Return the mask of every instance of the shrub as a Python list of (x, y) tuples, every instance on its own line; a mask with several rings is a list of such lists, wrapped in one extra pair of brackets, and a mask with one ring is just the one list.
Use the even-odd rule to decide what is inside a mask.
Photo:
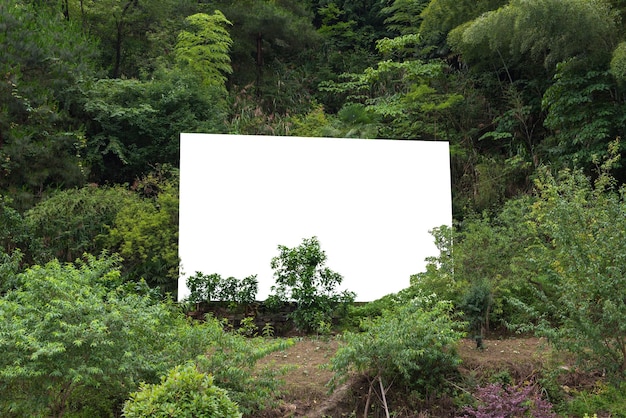
[(491, 384), (484, 387), (478, 388), (475, 395), (477, 402), (476, 406), (465, 407), (463, 418), (490, 418), (494, 417), (507, 418), (518, 418), (522, 417), (543, 418), (553, 418), (557, 416), (552, 411), (552, 405), (548, 402), (542, 399), (533, 385), (517, 386), (508, 386), (504, 387), (500, 384)]
[(138, 392), (132, 393), (129, 400), (125, 403), (123, 411), (126, 418), (165, 418), (169, 417), (186, 418), (204, 417), (209, 418), (239, 418), (243, 415), (239, 411), (237, 405), (229, 399), (226, 391), (214, 385), (212, 376), (198, 372), (193, 364), (173, 368), (167, 376), (162, 378), (160, 384), (143, 384)]
[[(556, 177), (545, 169), (537, 179), (538, 199), (526, 221), (536, 232), (535, 244), (527, 249), (526, 258), (534, 262), (528, 264), (525, 274), (537, 282), (535, 304), (526, 304), (527, 312), (534, 314), (537, 322), (536, 331), (547, 338), (559, 350), (565, 350), (574, 354), (581, 365), (605, 371), (612, 379), (623, 380), (626, 375), (626, 326), (623, 320), (626, 314), (626, 303), (622, 292), (626, 284), (626, 265), (623, 260), (626, 249), (626, 186), (614, 191), (616, 180), (607, 173), (615, 159), (610, 159), (602, 165), (599, 176), (593, 182), (581, 171), (563, 171)], [(618, 142), (610, 145), (613, 153), (617, 152)], [(543, 313), (538, 307), (540, 301), (543, 305)]]
[(159, 377), (175, 366), (196, 358), (199, 370), (212, 376), (217, 385), (229, 391), (229, 396), (247, 412), (260, 409), (270, 404), (279, 383), (275, 373), (257, 369), (256, 362), (272, 351), (284, 348), (290, 341), (270, 342), (259, 339), (252, 340), (224, 331), (221, 322), (210, 318), (203, 322), (194, 322), (187, 318), (170, 302), (163, 302), (144, 284), (122, 284), (118, 258), (110, 257), (98, 259), (88, 256), (87, 261), (77, 264), (64, 264), (54, 261), (42, 266), (36, 266), (14, 277), (12, 288), (0, 297), (0, 395), (0, 416), (44, 416), (59, 417), (70, 412), (76, 416), (107, 416), (113, 414), (131, 392), (137, 390), (140, 381), (157, 384)]
[(258, 289), (258, 281), (255, 274), (240, 280), (233, 277), (229, 277), (225, 279), (220, 275), (215, 273), (207, 275), (197, 271), (196, 274), (187, 278), (186, 284), (190, 291), (188, 299), (190, 302), (197, 303), (212, 301), (221, 301), (230, 302), (233, 304), (249, 304), (255, 302)]
[(332, 322), (333, 313), (338, 305), (345, 305), (354, 301), (355, 294), (349, 291), (337, 292), (336, 287), (342, 283), (344, 277), (324, 266), (327, 256), (321, 249), (317, 236), (309, 239), (303, 239), (302, 244), (294, 249), (279, 245), (280, 254), (272, 259), (271, 264), (277, 284), (271, 288), (274, 293), (268, 299), (274, 304), (276, 300), (284, 302), (291, 300), (295, 301), (298, 307), (289, 315), (296, 326), (305, 331), (315, 331), (321, 322)]
[(59, 192), (38, 204), (26, 212), (24, 216), (24, 222), (30, 234), (29, 246), (27, 254), (27, 261), (38, 263), (45, 263), (55, 258), (63, 262), (72, 262), (84, 253), (98, 254), (106, 247), (96, 238), (107, 232), (107, 227), (111, 226), (118, 212), (132, 201), (134, 197), (131, 192), (121, 187), (103, 187), (89, 186), (78, 189), (71, 189)]
[(365, 414), (367, 413), (372, 392), (377, 390), (376, 385), (380, 388), (380, 397), (386, 410), (385, 385), (392, 382), (396, 385), (411, 389), (433, 392), (442, 388), (446, 378), (455, 372), (460, 359), (456, 352), (456, 343), (465, 334), (459, 330), (466, 325), (456, 320), (452, 312), (452, 303), (445, 301), (433, 302), (428, 298), (421, 297), (392, 311), (387, 311), (380, 317), (363, 323), (364, 332), (357, 333), (346, 332), (343, 337), (345, 343), (331, 360), (331, 369), (336, 373), (330, 383), (333, 388), (348, 377), (353, 372), (364, 374), (370, 380), (370, 389)]
[(106, 235), (103, 239), (110, 250), (119, 253), (123, 258), (124, 275), (132, 280), (138, 281), (143, 278), (152, 286), (160, 288), (163, 293), (176, 294), (179, 269), (178, 246), (178, 218), (179, 212), (178, 183), (178, 172), (174, 170), (164, 172), (167, 168), (162, 169), (145, 177), (134, 186), (141, 198), (136, 197), (126, 203), (117, 213)]
[(151, 381), (183, 359), (193, 358), (206, 350), (187, 346), (179, 350), (178, 328), (187, 325), (184, 319), (171, 305), (155, 301), (148, 292), (141, 293), (129, 292), (127, 285), (122, 287), (117, 258), (89, 258), (78, 266), (53, 261), (43, 266), (35, 266), (16, 277), (15, 287), (0, 298), (0, 350), (3, 354), (0, 358), (0, 414), (5, 415), (31, 415), (62, 416), (72, 403), (83, 409), (88, 403), (106, 405), (112, 410), (116, 404), (127, 397), (129, 391), (134, 390), (140, 380)]

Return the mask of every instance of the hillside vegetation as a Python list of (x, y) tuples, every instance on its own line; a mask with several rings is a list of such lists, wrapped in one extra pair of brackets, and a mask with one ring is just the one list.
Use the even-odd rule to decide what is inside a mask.
[[(257, 324), (256, 278), (222, 278), (215, 272), (197, 272), (191, 300), (174, 305), (178, 272), (179, 132), (444, 141), (450, 143), (454, 225), (431, 227), (440, 254), (428, 260), (427, 271), (414, 273), (409, 288), (366, 305), (354, 304), (352, 292), (335, 292), (342, 280), (313, 236), (293, 248), (282, 247), (272, 266), (277, 272), (276, 292), (262, 306), (278, 311), (295, 300), (288, 318), (296, 334), (340, 339), (328, 357), (329, 387), (362, 388), (354, 414), (491, 417), (499, 410), (511, 416), (624, 416), (626, 364), (626, 200), (623, 132), (626, 127), (626, 4), (617, 0), (4, 0), (0, 5), (0, 345), (0, 415), (9, 417), (178, 416), (257, 416), (280, 407), (278, 369), (265, 362), (294, 342), (276, 335), (275, 323)], [(549, 343), (552, 361), (543, 361), (530, 373), (469, 374), (458, 351), (471, 342), (479, 353), (494, 347), (484, 342), (517, 334)], [(238, 319), (189, 320), (190, 312), (219, 298)]]

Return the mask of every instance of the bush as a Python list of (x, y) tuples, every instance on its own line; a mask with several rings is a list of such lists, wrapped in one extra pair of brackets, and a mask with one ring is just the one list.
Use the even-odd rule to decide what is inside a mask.
[(125, 204), (117, 213), (104, 239), (107, 248), (120, 254), (123, 258), (124, 275), (132, 280), (138, 281), (143, 278), (153, 287), (159, 287), (164, 294), (176, 295), (179, 270), (178, 245), (178, 218), (179, 214), (178, 175), (177, 170), (162, 167), (154, 173), (150, 174), (133, 186), (141, 197), (136, 197)]
[(464, 413), (463, 418), (489, 418), (493, 417), (510, 418), (530, 417), (535, 418), (553, 418), (557, 416), (552, 411), (552, 405), (548, 402), (542, 399), (535, 387), (530, 385), (522, 386), (508, 386), (504, 387), (500, 384), (492, 384), (477, 389), (476, 393), (477, 405), (464, 408)]
[[(565, 350), (574, 354), (581, 365), (606, 371), (609, 377), (621, 381), (626, 375), (626, 327), (623, 319), (626, 315), (626, 303), (622, 292), (626, 285), (626, 265), (623, 258), (626, 253), (626, 186), (614, 191), (616, 180), (607, 173), (614, 160), (608, 160), (602, 167), (597, 179), (593, 182), (580, 171), (563, 171), (556, 178), (545, 169), (538, 178), (537, 185), (539, 197), (526, 221), (536, 232), (535, 244), (527, 249), (526, 258), (534, 262), (527, 265), (526, 276), (538, 282), (535, 303), (526, 305), (527, 311), (535, 315), (537, 325), (534, 330), (544, 336), (559, 350)], [(612, 152), (616, 152), (618, 143), (611, 144)]]
[(456, 367), (461, 361), (456, 352), (456, 344), (465, 334), (459, 330), (466, 325), (456, 320), (452, 312), (452, 303), (445, 301), (433, 302), (428, 298), (421, 297), (392, 311), (387, 311), (380, 317), (363, 323), (364, 332), (356, 333), (346, 332), (343, 337), (345, 343), (331, 360), (331, 369), (336, 373), (331, 382), (331, 388), (343, 381), (354, 371), (366, 375), (371, 384), (365, 414), (369, 405), (369, 399), (373, 391), (377, 390), (376, 385), (380, 387), (380, 396), (386, 409), (385, 385), (393, 382), (396, 386), (428, 392), (436, 392), (443, 387), (446, 379), (456, 372)]
[(303, 331), (316, 331), (322, 322), (331, 323), (333, 318), (333, 313), (339, 304), (344, 306), (354, 301), (355, 294), (349, 291), (337, 292), (336, 287), (342, 283), (344, 277), (324, 266), (326, 259), (326, 254), (321, 249), (317, 236), (309, 239), (303, 239), (302, 244), (294, 249), (279, 245), (280, 254), (272, 259), (271, 266), (275, 271), (276, 285), (271, 287), (274, 294), (270, 296), (269, 301), (274, 304), (278, 301), (285, 302), (291, 300), (295, 301), (298, 307), (289, 315), (296, 326)]
[(239, 418), (243, 415), (239, 411), (237, 405), (229, 399), (226, 391), (214, 385), (212, 376), (201, 373), (196, 370), (195, 365), (178, 366), (170, 371), (167, 376), (162, 378), (160, 384), (143, 384), (138, 392), (132, 393), (129, 400), (125, 403), (123, 411), (126, 418), (165, 418), (169, 417), (186, 418), (204, 417), (209, 418)]
[(59, 417), (67, 413), (84, 416), (107, 416), (113, 414), (131, 392), (137, 390), (139, 382), (157, 383), (159, 378), (176, 365), (195, 359), (201, 371), (211, 376), (246, 412), (261, 409), (271, 403), (278, 384), (275, 373), (259, 370), (255, 363), (269, 353), (285, 347), (290, 341), (266, 342), (260, 339), (252, 340), (223, 331), (221, 322), (210, 318), (203, 322), (194, 322), (184, 316), (172, 302), (163, 302), (143, 283), (122, 284), (118, 258), (110, 257), (98, 259), (87, 257), (87, 261), (76, 265), (51, 262), (44, 266), (36, 266), (16, 276), (12, 288), (0, 298), (0, 382), (0, 416), (44, 416)]
[(79, 189), (71, 189), (59, 192), (38, 204), (25, 213), (24, 221), (30, 236), (29, 248), (22, 248), (27, 254), (27, 261), (42, 264), (55, 258), (63, 262), (72, 262), (84, 253), (99, 254), (105, 247), (97, 238), (101, 235), (107, 233), (107, 227), (111, 226), (118, 212), (130, 202), (134, 197), (131, 192), (121, 187), (103, 187), (89, 186)]
[(109, 412), (133, 390), (141, 380), (152, 381), (182, 359), (192, 358), (204, 352), (206, 348), (193, 350), (189, 346), (181, 347), (177, 329), (186, 325), (185, 319), (171, 305), (154, 301), (149, 292), (137, 293), (121, 285), (117, 258), (89, 258), (77, 266), (53, 261), (43, 266), (35, 266), (16, 277), (14, 288), (0, 298), (0, 350), (3, 354), (0, 358), (0, 411), (3, 416), (28, 415), (62, 416), (72, 404), (84, 409), (91, 404), (105, 405)]
[(221, 301), (230, 302), (234, 304), (249, 304), (255, 302), (258, 289), (258, 281), (255, 275), (249, 276), (241, 280), (231, 277), (224, 279), (217, 273), (206, 275), (200, 272), (196, 272), (196, 274), (187, 278), (186, 284), (190, 291), (188, 299), (190, 302), (197, 303), (213, 301)]

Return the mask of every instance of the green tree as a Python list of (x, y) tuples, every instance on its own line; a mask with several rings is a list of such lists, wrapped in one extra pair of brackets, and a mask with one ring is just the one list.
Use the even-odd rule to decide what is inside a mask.
[[(425, 61), (413, 59), (404, 59), (398, 60), (387, 59), (377, 63), (376, 67), (369, 67), (359, 74), (347, 73), (342, 75), (343, 82), (327, 82), (320, 87), (332, 93), (347, 95), (347, 107), (355, 103), (364, 104), (369, 112), (379, 118), (378, 137), (402, 139), (447, 139), (446, 119), (443, 112), (462, 101), (461, 95), (445, 92), (444, 63), (440, 61)], [(392, 56), (396, 51), (412, 46), (419, 39), (419, 35), (405, 35), (397, 38), (380, 40), (377, 44), (378, 51)]]
[(626, 103), (620, 93), (620, 88), (608, 70), (590, 68), (586, 60), (573, 59), (558, 64), (554, 82), (545, 92), (542, 99), (542, 104), (546, 111), (545, 126), (550, 129), (550, 135), (542, 146), (553, 155), (552, 161), (562, 167), (580, 167), (590, 170), (596, 167), (595, 160), (607, 158), (607, 144), (616, 137), (621, 135), (626, 127), (626, 121), (624, 114)]
[(605, 1), (569, 0), (547, 0), (529, 1), (513, 0), (507, 4), (484, 14), (465, 25), (459, 27), (451, 34), (449, 39), (455, 51), (459, 52), (468, 63), (487, 62), (508, 71), (515, 69), (519, 71), (531, 67), (530, 63), (544, 67), (549, 74), (553, 74), (557, 63), (578, 56), (601, 57), (611, 53), (614, 47), (617, 15)]
[(100, 183), (108, 182), (129, 183), (148, 174), (159, 164), (168, 164), (175, 167), (179, 166), (179, 132), (220, 132), (224, 130), (225, 110), (225, 94), (220, 86), (202, 86), (202, 80), (194, 74), (185, 73), (182, 69), (174, 68), (170, 70), (163, 69), (155, 72), (151, 80), (104, 79), (97, 81), (89, 92), (84, 108), (89, 120), (86, 133), (86, 154), (91, 170), (91, 180)]
[(271, 263), (276, 283), (272, 288), (273, 294), (269, 297), (282, 301), (295, 301), (297, 305), (296, 309), (290, 315), (297, 327), (305, 331), (317, 330), (321, 322), (331, 323), (333, 313), (338, 305), (353, 302), (355, 295), (350, 291), (337, 292), (336, 287), (342, 283), (343, 277), (338, 273), (324, 266), (327, 258), (325, 253), (321, 248), (317, 236), (308, 239), (304, 239), (298, 247), (290, 248), (282, 245), (278, 246), (280, 254), (272, 259)]
[(125, 403), (123, 411), (126, 418), (165, 418), (170, 417), (193, 418), (202, 416), (208, 418), (242, 418), (237, 405), (230, 400), (225, 390), (214, 385), (212, 376), (198, 372), (194, 364), (173, 368), (166, 376), (162, 377), (160, 384), (143, 384), (138, 392), (131, 393), (129, 400)]
[(68, 0), (70, 21), (82, 25), (83, 29), (99, 40), (102, 57), (102, 67), (108, 69), (111, 78), (127, 77), (138, 78), (143, 70), (151, 73), (157, 61), (155, 55), (167, 56), (171, 51), (175, 36), (181, 28), (184, 17), (192, 13), (195, 9), (192, 1), (116, 0)]
[(440, 255), (427, 259), (426, 271), (411, 276), (411, 286), (425, 294), (435, 293), (439, 299), (452, 301), (457, 309), (464, 313), (475, 335), (482, 335), (496, 329), (503, 329), (513, 322), (523, 322), (529, 320), (528, 316), (522, 317), (511, 300), (521, 300), (532, 303), (536, 296), (535, 287), (542, 279), (521, 273), (528, 265), (526, 249), (535, 243), (536, 236), (534, 231), (524, 220), (530, 212), (534, 201), (526, 195), (507, 202), (496, 216), (468, 216), (453, 229), (445, 226), (434, 229), (432, 233)]
[(381, 14), (386, 16), (384, 22), (387, 28), (400, 35), (413, 34), (419, 33), (420, 25), (422, 20), (421, 15), (430, 2), (429, 0), (393, 0), (389, 5), (381, 8)]
[(422, 53), (428, 56), (442, 57), (449, 53), (449, 47), (447, 43), (447, 37), (450, 32), (457, 27), (480, 16), (484, 13), (493, 10), (509, 2), (505, 0), (431, 0), (421, 14), (422, 21), (419, 28), (419, 33), (422, 35), (423, 43), (425, 49)]
[(233, 25), (231, 31), (233, 43), (231, 56), (234, 66), (232, 75), (229, 80), (230, 89), (237, 96), (234, 100), (239, 100), (239, 92), (253, 86), (255, 99), (263, 110), (271, 114), (277, 113), (281, 114), (292, 113), (297, 109), (308, 109), (310, 98), (307, 74), (303, 74), (306, 62), (302, 61), (302, 70), (292, 63), (298, 56), (314, 46), (317, 38), (311, 19), (311, 14), (300, 1), (288, 0), (271, 1), (267, 0), (240, 0), (235, 2), (219, 0), (216, 5)]
[(231, 59), (228, 55), (232, 42), (226, 26), (231, 24), (220, 11), (216, 10), (213, 15), (201, 13), (190, 16), (186, 18), (188, 29), (181, 31), (178, 36), (175, 51), (176, 57), (182, 68), (189, 68), (197, 74), (205, 85), (209, 86), (214, 85), (224, 88), (228, 73), (232, 74)]
[(28, 234), (26, 225), (22, 215), (12, 206), (12, 200), (8, 197), (0, 195), (0, 252), (10, 254), (23, 245), (28, 240)]
[(84, 35), (79, 25), (64, 20), (60, 14), (45, 7), (38, 8), (15, 0), (9, 0), (0, 4), (0, 25), (4, 28), (0, 33), (0, 47), (3, 52), (0, 58), (0, 104), (0, 190), (10, 191), (16, 207), (22, 210), (30, 207), (51, 189), (81, 185), (86, 175), (84, 154), (85, 140), (83, 129), (73, 116), (80, 106), (84, 91), (92, 77), (96, 76), (95, 63), (96, 51), (92, 40)]

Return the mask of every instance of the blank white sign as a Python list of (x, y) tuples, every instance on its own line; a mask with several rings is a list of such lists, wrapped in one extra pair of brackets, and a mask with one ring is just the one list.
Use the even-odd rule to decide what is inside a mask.
[(296, 247), (305, 238), (316, 236), (327, 256), (326, 266), (342, 275), (344, 280), (339, 290), (347, 289), (356, 292), (356, 301), (371, 301), (409, 286), (410, 275), (424, 270), (426, 257), (438, 254), (429, 230), (435, 227), (452, 224), (449, 151), (448, 143), (426, 141), (283, 137), (195, 134), (181, 134), (180, 155), (180, 208), (179, 253), (182, 265), (178, 288), (179, 301), (189, 295), (186, 278), (198, 271), (207, 274), (217, 273), (224, 277), (243, 278), (256, 273), (259, 283), (258, 300), (265, 300), (275, 279), (270, 264), (272, 258), (279, 255), (278, 246)]

